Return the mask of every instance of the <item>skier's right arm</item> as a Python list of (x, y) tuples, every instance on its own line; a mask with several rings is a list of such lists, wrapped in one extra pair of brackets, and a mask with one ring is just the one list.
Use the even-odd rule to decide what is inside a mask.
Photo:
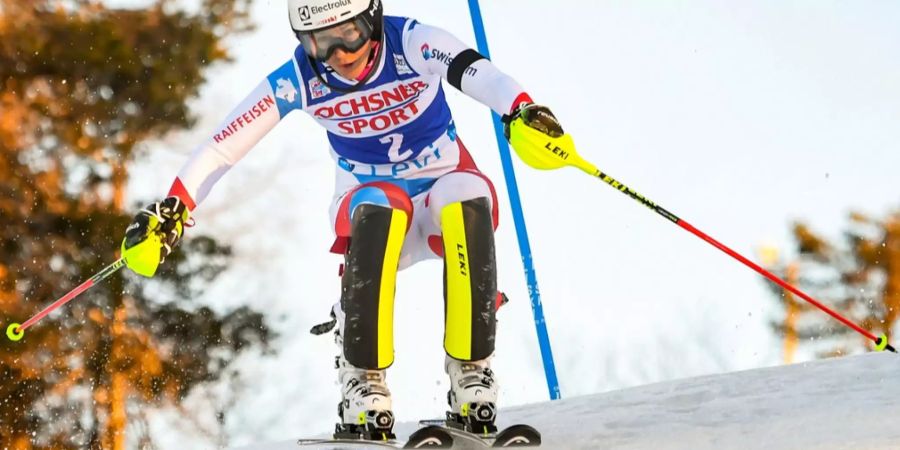
[(214, 131), (213, 135), (193, 152), (176, 177), (165, 200), (152, 204), (141, 210), (127, 229), (122, 245), (122, 255), (126, 261), (126, 265), (138, 274), (149, 277), (154, 275), (159, 265), (181, 239), (185, 223), (196, 206), (205, 199), (215, 183), (256, 145), (287, 114), (301, 107), (302, 88), (292, 59), (273, 72), (256, 87), (227, 117)]

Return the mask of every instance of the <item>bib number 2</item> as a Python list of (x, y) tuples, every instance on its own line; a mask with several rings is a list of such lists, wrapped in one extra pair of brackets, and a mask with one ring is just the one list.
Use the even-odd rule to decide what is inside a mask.
[(390, 144), (390, 147), (388, 151), (388, 156), (391, 162), (400, 162), (408, 158), (414, 151), (407, 149), (402, 152), (400, 151), (404, 137), (403, 134), (395, 133), (382, 137), (379, 141), (384, 144)]

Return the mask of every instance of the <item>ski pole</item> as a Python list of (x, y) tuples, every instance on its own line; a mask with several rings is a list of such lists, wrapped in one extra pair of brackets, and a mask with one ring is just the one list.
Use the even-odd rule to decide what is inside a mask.
[[(700, 238), (787, 290), (808, 302), (875, 343), (875, 350), (880, 351), (886, 350), (897, 353), (896, 349), (890, 345), (885, 334), (877, 337), (795, 287), (716, 240), (682, 219), (605, 173), (584, 159), (576, 152), (571, 138), (568, 134), (548, 139), (539, 132), (527, 130), (527, 126), (513, 122), (512, 127), (522, 127), (527, 135), (531, 145), (535, 144), (541, 149), (547, 151), (531, 154), (537, 155), (536, 159), (524, 160), (535, 168), (547, 170), (569, 165), (577, 168), (597, 178), (657, 213), (673, 223)], [(546, 145), (538, 144), (546, 141)]]
[(22, 324), (12, 323), (7, 327), (7, 337), (12, 341), (20, 341), (24, 335), (24, 331), (54, 310), (75, 298), (82, 293), (107, 278), (125, 265), (125, 259), (122, 257), (102, 270), (92, 277), (84, 282), (37, 314), (32, 317)]

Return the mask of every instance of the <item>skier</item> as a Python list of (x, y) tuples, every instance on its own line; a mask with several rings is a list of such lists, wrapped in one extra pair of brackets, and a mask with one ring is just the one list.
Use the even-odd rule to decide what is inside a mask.
[[(288, 113), (303, 110), (327, 130), (331, 155), (336, 163), (336, 185), (330, 215), (336, 239), (330, 251), (345, 255), (340, 300), (332, 309), (340, 353), (337, 358), (341, 397), (336, 437), (379, 439), (392, 437), (393, 412), (384, 372), (393, 364), (393, 307), (396, 272), (426, 258), (444, 258), (444, 277), (446, 374), (450, 377), (449, 416), (471, 431), (494, 430), (498, 386), (490, 367), (495, 341), (497, 287), (494, 238), (498, 215), (496, 194), (490, 180), (477, 168), (457, 133), (441, 84), (442, 80), (505, 117), (507, 137), (516, 145), (516, 128), (508, 126), (513, 119), (548, 136), (562, 136), (562, 128), (547, 107), (536, 105), (515, 80), (498, 70), (491, 62), (446, 31), (403, 17), (384, 16), (381, 0), (287, 0), (290, 25), (300, 42), (290, 59), (265, 78), (227, 117), (206, 143), (196, 149), (176, 177), (167, 198), (140, 211), (127, 230), (121, 249), (130, 269), (150, 277), (180, 240), (193, 210), (206, 197), (213, 185)], [(519, 144), (515, 150), (522, 156), (547, 150)]]

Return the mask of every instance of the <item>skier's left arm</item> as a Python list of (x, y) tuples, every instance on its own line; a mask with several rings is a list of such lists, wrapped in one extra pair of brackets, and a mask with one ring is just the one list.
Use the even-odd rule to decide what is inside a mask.
[(411, 20), (407, 25), (407, 29), (404, 34), (404, 52), (411, 67), (420, 74), (436, 74), (447, 80), (450, 85), (502, 115), (507, 115), (521, 103), (532, 103), (531, 99), (518, 82), (498, 69), (492, 62), (445, 30), (416, 22)]
[(419, 73), (439, 75), (460, 91), (492, 109), (503, 117), (506, 138), (510, 141), (519, 156), (531, 166), (544, 169), (554, 168), (540, 162), (548, 158), (557, 159), (558, 155), (546, 155), (548, 148), (555, 148), (563, 143), (557, 140), (565, 135), (561, 125), (549, 108), (535, 104), (518, 82), (498, 69), (492, 62), (445, 30), (410, 20), (404, 33), (404, 52), (411, 67)]

